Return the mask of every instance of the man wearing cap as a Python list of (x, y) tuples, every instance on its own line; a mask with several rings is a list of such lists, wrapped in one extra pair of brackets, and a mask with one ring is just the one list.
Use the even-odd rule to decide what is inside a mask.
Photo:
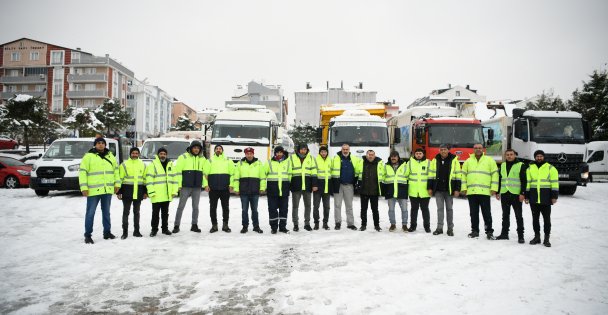
[(251, 147), (244, 149), (245, 157), (237, 163), (233, 180), (233, 187), (235, 192), (240, 196), (242, 208), (242, 228), (241, 233), (247, 233), (249, 224), (249, 206), (251, 206), (253, 229), (254, 232), (263, 233), (259, 226), (258, 213), (258, 202), (260, 193), (264, 192), (266, 188), (264, 164), (254, 156), (254, 149)]
[(524, 236), (524, 226), (522, 212), (522, 203), (525, 198), (525, 190), (527, 186), (527, 165), (517, 160), (517, 153), (512, 149), (505, 150), (505, 161), (501, 165), (499, 175), (499, 190), (500, 194), (496, 194), (496, 198), (501, 201), (502, 213), (502, 227), (501, 234), (495, 239), (500, 240), (509, 240), (510, 216), (510, 209), (513, 207), (516, 219), (518, 239), (518, 243), (522, 244), (525, 243)]
[(397, 151), (392, 151), (390, 154), (389, 159), (384, 166), (383, 193), (388, 202), (389, 212), (388, 210), (390, 223), (389, 232), (394, 232), (396, 229), (396, 224), (395, 211), (396, 205), (398, 203), (401, 211), (402, 229), (403, 232), (408, 232), (407, 228), (408, 216), (408, 188), (406, 172), (407, 164), (402, 161)]
[(296, 154), (290, 156), (291, 172), (291, 180), (290, 187), (292, 195), (292, 211), (293, 231), (295, 232), (299, 231), (299, 204), (301, 197), (304, 201), (305, 211), (305, 224), (304, 229), (308, 231), (313, 231), (310, 225), (311, 203), (312, 192), (317, 191), (316, 183), (317, 169), (315, 161), (309, 153), (309, 150), (307, 144), (303, 143), (298, 146)]
[(125, 240), (128, 236), (128, 221), (131, 205), (133, 205), (133, 215), (134, 227), (133, 236), (136, 237), (143, 237), (142, 236), (139, 230), (140, 214), (140, 209), (141, 201), (147, 198), (146, 187), (144, 181), (145, 164), (139, 158), (140, 152), (137, 147), (130, 148), (130, 158), (122, 163), (119, 168), (119, 174), (121, 182), (121, 187), (117, 193), (118, 199), (121, 199), (123, 203), (123, 211), (122, 222), (123, 232), (121, 239)]
[(214, 153), (205, 164), (204, 173), (207, 178), (205, 189), (209, 194), (210, 208), (210, 215), (212, 223), (212, 227), (209, 233), (214, 233), (218, 231), (217, 209), (218, 203), (218, 199), (221, 203), (223, 224), (222, 231), (228, 233), (232, 232), (228, 225), (229, 221), (229, 204), (230, 194), (233, 190), (232, 183), (232, 179), (235, 168), (234, 162), (226, 157), (223, 153), (223, 147), (217, 144), (214, 149)]
[(161, 146), (158, 150), (153, 162), (147, 165), (145, 172), (145, 179), (147, 192), (152, 204), (151, 232), (149, 236), (155, 237), (158, 231), (159, 217), (160, 213), (162, 220), (161, 228), (164, 235), (172, 235), (168, 227), (169, 207), (170, 201), (178, 194), (178, 185), (177, 178), (178, 174), (175, 173), (173, 162), (168, 159), (168, 150)]
[(426, 233), (431, 233), (429, 208), (430, 196), (428, 192), (428, 179), (429, 175), (430, 161), (426, 159), (424, 149), (418, 148), (414, 151), (414, 156), (408, 161), (405, 175), (408, 179), (408, 192), (411, 203), (411, 215), (409, 232), (413, 232), (416, 231), (417, 225), (418, 209), (421, 209), (423, 220), (423, 225)]
[(100, 137), (94, 140), (94, 148), (90, 149), (84, 156), (80, 164), (79, 171), (79, 185), (83, 196), (87, 197), (86, 213), (85, 218), (85, 231), (84, 235), (86, 244), (94, 244), (92, 237), (94, 218), (97, 205), (101, 202), (103, 229), (103, 235), (104, 239), (114, 239), (115, 237), (111, 232), (110, 210), (112, 195), (118, 192), (120, 185), (120, 179), (116, 159), (112, 153), (106, 148), (107, 144), (104, 138)]
[(545, 153), (541, 150), (537, 150), (534, 154), (535, 158), (535, 162), (530, 164), (527, 170), (527, 181), (525, 197), (525, 201), (530, 204), (532, 213), (533, 225), (535, 236), (530, 242), (531, 246), (541, 243), (540, 234), (540, 216), (542, 213), (544, 224), (544, 238), (543, 245), (547, 247), (551, 247), (550, 239), (551, 225), (551, 208), (557, 201), (559, 190), (559, 177), (557, 169), (545, 161)]
[(331, 176), (331, 170), (332, 160), (328, 155), (328, 150), (327, 146), (321, 146), (319, 149), (319, 153), (315, 159), (317, 168), (316, 186), (317, 190), (313, 192), (313, 208), (314, 230), (319, 230), (319, 221), (320, 217), (319, 212), (319, 207), (322, 200), (323, 206), (323, 229), (329, 230), (328, 224), (330, 208), (330, 196), (332, 193), (330, 182)]
[(182, 214), (187, 202), (188, 198), (192, 197), (192, 212), (191, 231), (199, 233), (202, 232), (198, 226), (199, 205), (201, 190), (206, 180), (203, 175), (203, 171), (206, 159), (202, 155), (202, 146), (201, 142), (194, 140), (186, 150), (186, 152), (179, 156), (175, 164), (175, 172), (177, 175), (178, 189), (180, 193), (180, 197), (174, 223), (173, 233), (179, 233)]
[(483, 151), (483, 146), (480, 142), (473, 145), (474, 152), (464, 163), (462, 167), (461, 186), (461, 192), (467, 196), (470, 210), (471, 224), (471, 233), (467, 235), (470, 239), (479, 237), (479, 213), (481, 207), (482, 217), (483, 215), (486, 237), (489, 241), (495, 239), (493, 234), (490, 197), (495, 195), (498, 190), (498, 170), (496, 162), (490, 157), (486, 156)]
[(361, 158), (355, 156), (350, 153), (350, 146), (347, 144), (343, 144), (341, 148), (341, 152), (334, 156), (332, 160), (331, 172), (332, 180), (332, 190), (334, 193), (334, 208), (335, 230), (341, 230), (341, 209), (343, 200), (346, 208), (347, 228), (353, 230), (357, 230), (357, 228), (354, 224), (354, 219), (352, 203), (354, 196), (354, 185), (359, 173), (360, 166), (363, 162)]
[(283, 233), (289, 232), (286, 227), (287, 221), (289, 195), (290, 191), (291, 165), (288, 158), (288, 154), (281, 145), (274, 148), (274, 155), (265, 166), (265, 170), (267, 195), (269, 216), (269, 220), (272, 234), (276, 234), (277, 230)]
[(435, 196), (437, 208), (437, 227), (432, 235), (438, 235), (443, 234), (444, 216), (444, 205), (445, 207), (445, 214), (447, 214), (447, 236), (454, 236), (453, 231), (453, 196), (459, 196), (459, 192), (461, 187), (461, 171), (459, 162), (457, 157), (450, 152), (446, 144), (440, 145), (440, 151), (431, 162), (429, 173), (429, 179), (428, 184), (429, 194)]

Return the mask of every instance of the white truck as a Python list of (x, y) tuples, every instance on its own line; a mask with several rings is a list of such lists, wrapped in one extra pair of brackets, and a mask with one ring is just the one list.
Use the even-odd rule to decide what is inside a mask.
[(589, 167), (589, 181), (601, 179), (605, 180), (608, 179), (608, 141), (596, 141), (587, 143), (587, 155), (588, 157), (586, 161)]
[[(83, 157), (93, 146), (94, 138), (62, 138), (54, 141), (47, 150), (42, 157), (35, 162), (32, 169), (30, 183), (30, 188), (33, 189), (38, 196), (47, 196), (50, 190), (66, 191), (79, 190), (79, 167)], [(106, 138), (107, 147), (114, 155), (118, 164), (122, 162), (125, 151), (128, 155), (128, 147), (123, 147), (118, 140)]]
[(345, 110), (342, 115), (331, 118), (329, 125), (328, 147), (330, 156), (336, 155), (340, 152), (342, 144), (349, 144), (351, 153), (360, 157), (365, 155), (368, 150), (374, 150), (377, 156), (386, 161), (390, 155), (389, 137), (386, 119), (371, 114), (365, 110), (356, 109), (354, 110)]
[(210, 155), (213, 154), (213, 150), (216, 145), (222, 145), (226, 157), (236, 162), (240, 160), (244, 157), (244, 149), (248, 147), (254, 148), (255, 157), (262, 161), (266, 161), (272, 157), (274, 147), (280, 145), (284, 147), (287, 151), (293, 151), (293, 142), (279, 123), (274, 112), (262, 105), (244, 104), (236, 104), (234, 105), (227, 105), (225, 110), (217, 114), (211, 124)]
[[(512, 117), (506, 115), (489, 119), (482, 122), (485, 134), (490, 143), (486, 149), (488, 155), (492, 156), (497, 162), (501, 164), (506, 149), (511, 148), (518, 152), (518, 157), (524, 161), (534, 161), (533, 153), (537, 150), (543, 150), (545, 154), (545, 160), (557, 168), (559, 174), (560, 194), (571, 195), (575, 193), (578, 186), (585, 185), (588, 177), (588, 169), (585, 162), (586, 150), (586, 143), (590, 137), (590, 128), (579, 113), (567, 111), (541, 111), (529, 110), (514, 107)], [(503, 105), (487, 105), (491, 109), (505, 109)]]
[(190, 145), (191, 141), (197, 140), (199, 139), (191, 139), (172, 137), (163, 137), (161, 138), (152, 138), (146, 139), (142, 146), (141, 151), (140, 158), (146, 165), (154, 160), (156, 154), (159, 149), (164, 147), (167, 151), (169, 160), (176, 161), (179, 156), (186, 152), (186, 150)]

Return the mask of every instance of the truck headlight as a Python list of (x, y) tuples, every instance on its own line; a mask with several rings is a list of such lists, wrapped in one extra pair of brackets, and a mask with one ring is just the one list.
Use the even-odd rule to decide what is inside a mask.
[(30, 172), (29, 171), (21, 170), (17, 170), (18, 173), (24, 176), (30, 176)]
[(68, 166), (68, 170), (71, 171), (78, 171), (79, 169), (79, 164), (76, 164)]
[(588, 179), (589, 177), (589, 172), (584, 172), (581, 174), (581, 178), (584, 179)]

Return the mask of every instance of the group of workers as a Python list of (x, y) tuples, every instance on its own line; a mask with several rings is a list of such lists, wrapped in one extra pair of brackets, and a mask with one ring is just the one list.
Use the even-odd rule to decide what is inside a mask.
[[(381, 231), (378, 208), (379, 197), (385, 197), (389, 209), (390, 233), (397, 230), (395, 210), (398, 203), (401, 211), (401, 231), (416, 232), (418, 212), (422, 212), (424, 232), (431, 233), (429, 209), (430, 198), (434, 195), (437, 205), (437, 225), (433, 235), (444, 234), (444, 213), (447, 217), (447, 236), (454, 236), (453, 209), (453, 197), (466, 196), (469, 204), (471, 225), (470, 239), (479, 237), (479, 213), (481, 208), (486, 239), (509, 240), (510, 208), (514, 208), (519, 243), (524, 243), (523, 202), (529, 203), (532, 211), (534, 237), (529, 244), (540, 244), (540, 215), (544, 222), (544, 245), (550, 248), (551, 206), (556, 203), (558, 195), (558, 176), (556, 168), (544, 161), (544, 152), (539, 150), (534, 153), (535, 160), (529, 164), (519, 161), (515, 151), (507, 150), (505, 154), (506, 161), (499, 168), (494, 160), (484, 154), (482, 144), (474, 144), (474, 152), (462, 165), (446, 144), (441, 144), (439, 153), (432, 160), (426, 159), (423, 149), (416, 149), (409, 161), (403, 161), (397, 152), (391, 152), (388, 161), (383, 161), (370, 149), (363, 158), (351, 154), (349, 144), (344, 144), (338, 154), (330, 158), (327, 147), (321, 146), (316, 157), (312, 157), (306, 144), (299, 145), (291, 156), (280, 146), (275, 147), (273, 156), (267, 161), (258, 161), (251, 146), (245, 149), (243, 158), (235, 163), (224, 155), (222, 146), (217, 144), (208, 160), (204, 156), (201, 142), (195, 141), (174, 161), (168, 160), (166, 148), (160, 148), (152, 163), (145, 165), (139, 158), (139, 148), (131, 148), (129, 159), (118, 165), (114, 156), (106, 147), (106, 141), (101, 137), (94, 139), (94, 147), (86, 153), (81, 163), (79, 179), (81, 192), (87, 199), (85, 222), (85, 243), (92, 244), (93, 219), (97, 206), (101, 201), (104, 239), (114, 239), (110, 222), (110, 204), (114, 193), (123, 202), (122, 239), (128, 238), (129, 215), (132, 207), (134, 222), (133, 237), (141, 237), (139, 221), (141, 201), (149, 197), (152, 204), (151, 237), (156, 236), (159, 230), (159, 214), (162, 234), (169, 235), (180, 232), (181, 219), (188, 200), (191, 199), (192, 211), (191, 231), (201, 233), (198, 223), (199, 205), (202, 190), (208, 191), (212, 233), (219, 231), (217, 214), (218, 200), (222, 207), (222, 231), (229, 233), (229, 204), (231, 193), (239, 195), (242, 209), (242, 234), (249, 231), (249, 208), (254, 233), (263, 233), (258, 217), (259, 196), (266, 193), (271, 233), (289, 233), (287, 227), (289, 203), (291, 198), (293, 231), (300, 231), (300, 200), (304, 205), (304, 229), (310, 231), (322, 229), (329, 230), (330, 199), (333, 195), (335, 231), (342, 228), (342, 202), (346, 206), (346, 229), (366, 231), (368, 206), (371, 210), (375, 231)], [(493, 234), (490, 199), (494, 196), (502, 202), (502, 231), (496, 238)], [(359, 193), (361, 202), (360, 227), (355, 226), (353, 211), (353, 200), (355, 193)], [(169, 229), (169, 203), (179, 195), (179, 201), (172, 230)], [(412, 205), (408, 218), (408, 198)], [(324, 211), (319, 211), (322, 202)]]

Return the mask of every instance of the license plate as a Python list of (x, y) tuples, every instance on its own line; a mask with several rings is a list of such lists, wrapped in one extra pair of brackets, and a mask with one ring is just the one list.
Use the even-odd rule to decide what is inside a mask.
[(56, 184), (57, 179), (53, 178), (42, 178), (41, 181), (42, 184)]
[(558, 174), (559, 178), (569, 178), (569, 174)]

